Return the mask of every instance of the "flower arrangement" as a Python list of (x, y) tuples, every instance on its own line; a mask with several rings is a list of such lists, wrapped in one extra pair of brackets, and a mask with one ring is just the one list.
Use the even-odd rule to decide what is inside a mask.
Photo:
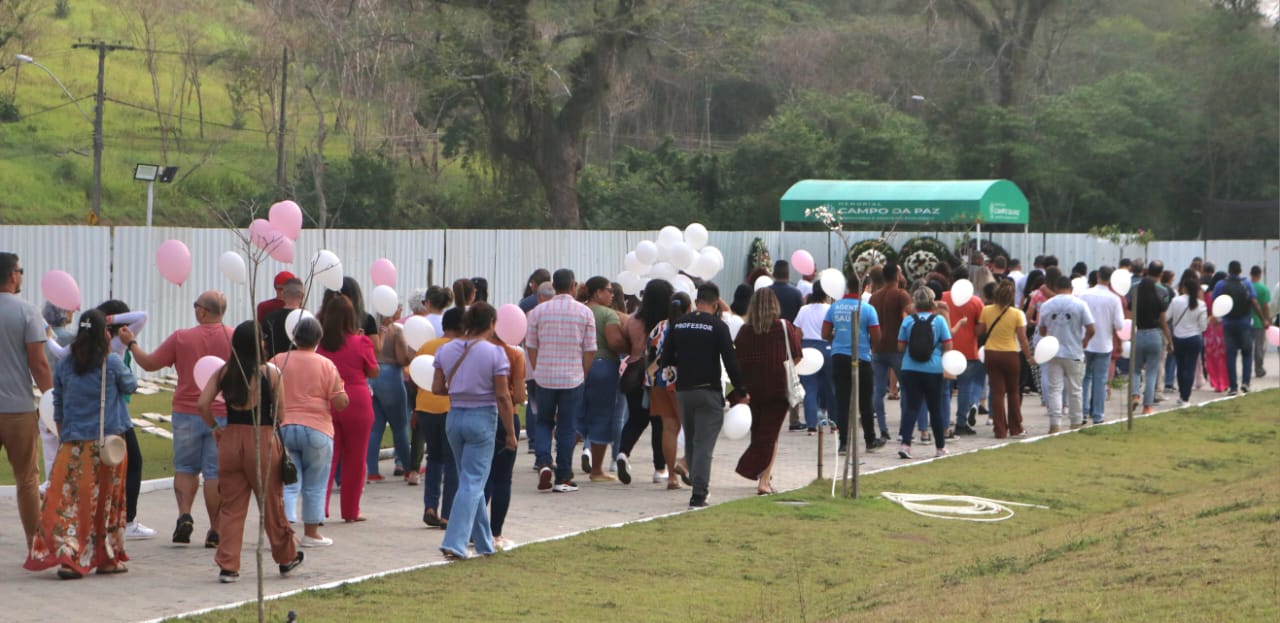
[(884, 265), (886, 261), (884, 254), (877, 250), (871, 249), (860, 254), (852, 263), (851, 267), (854, 274), (860, 277), (864, 276), (870, 271), (872, 267), (879, 265)]
[(923, 249), (913, 252), (901, 263), (909, 282), (922, 279), (932, 271), (934, 267), (938, 262), (938, 257), (931, 252)]
[[(963, 265), (968, 263), (968, 258), (974, 251), (976, 244), (974, 239), (965, 236), (957, 244), (955, 250), (957, 256), (957, 262)], [(990, 259), (999, 256), (1003, 256), (1007, 258), (1012, 258), (1012, 255), (1002, 246), (989, 240), (981, 240), (981, 251), (986, 259)]]
[(747, 274), (758, 268), (763, 268), (767, 271), (771, 271), (773, 266), (773, 262), (769, 251), (763, 240), (757, 237), (752, 241), (747, 260)]
[(843, 268), (846, 274), (855, 274), (863, 277), (871, 267), (884, 264), (889, 261), (897, 261), (899, 256), (897, 252), (882, 239), (865, 239), (851, 246), (848, 251)]
[(920, 236), (908, 240), (901, 248), (900, 257), (909, 257), (918, 251), (927, 251), (935, 256), (935, 263), (939, 261), (946, 262), (953, 272), (957, 267), (963, 267), (961, 259), (943, 242), (932, 236)]

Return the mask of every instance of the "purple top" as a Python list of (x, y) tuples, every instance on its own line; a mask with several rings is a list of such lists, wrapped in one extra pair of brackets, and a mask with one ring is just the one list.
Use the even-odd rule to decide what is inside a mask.
[(450, 406), (466, 408), (496, 407), (494, 376), (510, 376), (510, 364), (505, 352), (501, 347), (484, 340), (470, 340), (456, 339), (441, 346), (435, 354), (434, 367), (442, 371), (447, 381), (465, 351), (470, 350), (449, 383)]

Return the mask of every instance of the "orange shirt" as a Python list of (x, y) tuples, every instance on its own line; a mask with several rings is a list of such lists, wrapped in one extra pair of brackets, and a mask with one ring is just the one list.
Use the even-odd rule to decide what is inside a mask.
[(344, 383), (336, 367), (331, 360), (312, 351), (295, 350), (277, 355), (270, 360), (282, 373), (284, 416), (281, 420), (281, 425), (298, 424), (314, 429), (332, 437), (334, 433), (330, 405), (330, 401), (339, 394), (345, 393)]

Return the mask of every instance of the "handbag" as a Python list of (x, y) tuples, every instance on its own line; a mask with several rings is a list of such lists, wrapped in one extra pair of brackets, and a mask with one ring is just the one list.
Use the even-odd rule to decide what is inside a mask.
[(105, 435), (105, 392), (107, 372), (107, 359), (104, 357), (101, 373), (100, 404), (100, 427), (98, 445), (100, 462), (109, 467), (116, 467), (125, 461), (127, 454), (127, 447), (122, 435)]
[[(296, 484), (299, 480), (299, 471), (296, 464), (293, 462), (282, 437), (280, 427), (280, 420), (281, 414), (275, 413), (273, 419), (273, 428), (276, 439), (279, 443), (282, 450), (282, 455), (280, 465), (280, 472), (283, 484), (288, 485)], [(269, 377), (265, 377), (268, 383), (270, 381)]]
[(789, 406), (793, 408), (800, 406), (804, 401), (806, 393), (800, 381), (800, 376), (796, 370), (790, 345), (790, 334), (786, 319), (781, 320), (784, 329), (783, 336), (786, 353), (786, 358), (784, 362), (787, 384), (787, 398)]

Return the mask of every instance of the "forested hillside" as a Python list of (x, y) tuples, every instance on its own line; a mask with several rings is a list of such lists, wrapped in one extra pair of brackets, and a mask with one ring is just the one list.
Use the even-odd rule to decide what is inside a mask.
[[(254, 207), (284, 196), (297, 198), (314, 224), (338, 227), (545, 227), (648, 228), (694, 220), (722, 229), (772, 227), (780, 193), (800, 178), (929, 179), (1008, 177), (1031, 199), (1033, 223), (1052, 231), (1083, 231), (1100, 224), (1151, 228), (1164, 238), (1196, 236), (1209, 199), (1274, 200), (1280, 195), (1280, 48), (1274, 24), (1255, 0), (168, 0), (0, 0), (0, 184), (0, 223), (81, 223), (89, 211), (92, 127), (42, 69), (13, 60), (21, 52), (48, 66), (91, 116), (98, 54), (70, 45), (98, 38), (130, 47), (107, 55), (103, 221), (139, 225), (145, 215), (145, 188), (131, 179), (134, 163), (181, 166), (176, 182), (158, 187), (156, 224), (213, 225), (224, 215), (243, 225)], [(283, 111), (285, 167), (278, 185), (276, 145)]]

